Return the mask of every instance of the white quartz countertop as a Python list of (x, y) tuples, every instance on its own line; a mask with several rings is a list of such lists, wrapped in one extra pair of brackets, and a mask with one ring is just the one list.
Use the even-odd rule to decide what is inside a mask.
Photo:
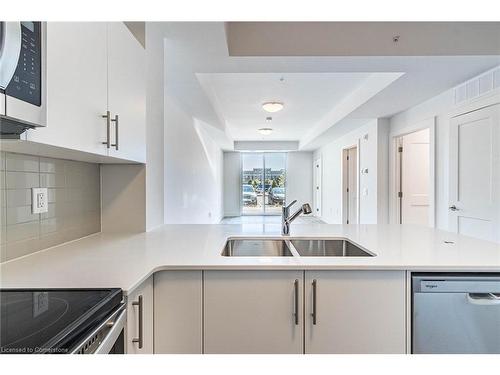
[(126, 293), (131, 291), (154, 272), (162, 270), (191, 269), (347, 269), (392, 269), (418, 271), (465, 271), (500, 272), (500, 244), (492, 243), (429, 228), (402, 225), (354, 225), (292, 224), (290, 238), (299, 237), (346, 238), (376, 254), (376, 257), (222, 257), (221, 253), (228, 237), (280, 237), (280, 224), (251, 224), (229, 225), (165, 225), (148, 233), (130, 234), (107, 234), (101, 233), (0, 264), (0, 288), (79, 288), (120, 287)]

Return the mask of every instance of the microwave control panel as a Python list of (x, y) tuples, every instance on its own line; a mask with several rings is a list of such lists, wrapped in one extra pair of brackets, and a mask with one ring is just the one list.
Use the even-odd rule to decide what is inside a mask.
[(23, 22), (21, 24), (21, 49), (17, 67), (14, 74), (5, 91), (7, 95), (37, 106), (41, 106), (41, 74), (42, 70), (41, 63), (42, 59), (41, 56), (42, 41), (41, 28), (41, 22)]

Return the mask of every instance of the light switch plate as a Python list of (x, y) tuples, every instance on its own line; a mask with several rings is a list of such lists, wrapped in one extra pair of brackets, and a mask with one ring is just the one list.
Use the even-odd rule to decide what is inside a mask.
[(48, 203), (47, 188), (32, 188), (32, 212), (33, 214), (44, 213), (48, 211)]

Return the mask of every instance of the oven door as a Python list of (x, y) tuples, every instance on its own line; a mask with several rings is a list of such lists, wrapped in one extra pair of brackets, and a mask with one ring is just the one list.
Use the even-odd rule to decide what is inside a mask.
[(17, 67), (19, 59), (21, 47), (21, 27), (19, 22), (0, 22), (0, 115), (5, 115), (6, 111), (5, 106), (6, 102), (5, 93), (4, 91), (11, 80)]
[(125, 354), (125, 345), (124, 332), (126, 324), (126, 313), (125, 304), (122, 304), (119, 308), (92, 332), (88, 335), (72, 350), (72, 354)]

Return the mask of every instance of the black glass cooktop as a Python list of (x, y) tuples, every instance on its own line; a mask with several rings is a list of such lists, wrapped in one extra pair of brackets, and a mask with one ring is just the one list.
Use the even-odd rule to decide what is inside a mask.
[(98, 325), (111, 312), (118, 307), (122, 299), (122, 289), (0, 289), (0, 353), (68, 353), (81, 337)]

